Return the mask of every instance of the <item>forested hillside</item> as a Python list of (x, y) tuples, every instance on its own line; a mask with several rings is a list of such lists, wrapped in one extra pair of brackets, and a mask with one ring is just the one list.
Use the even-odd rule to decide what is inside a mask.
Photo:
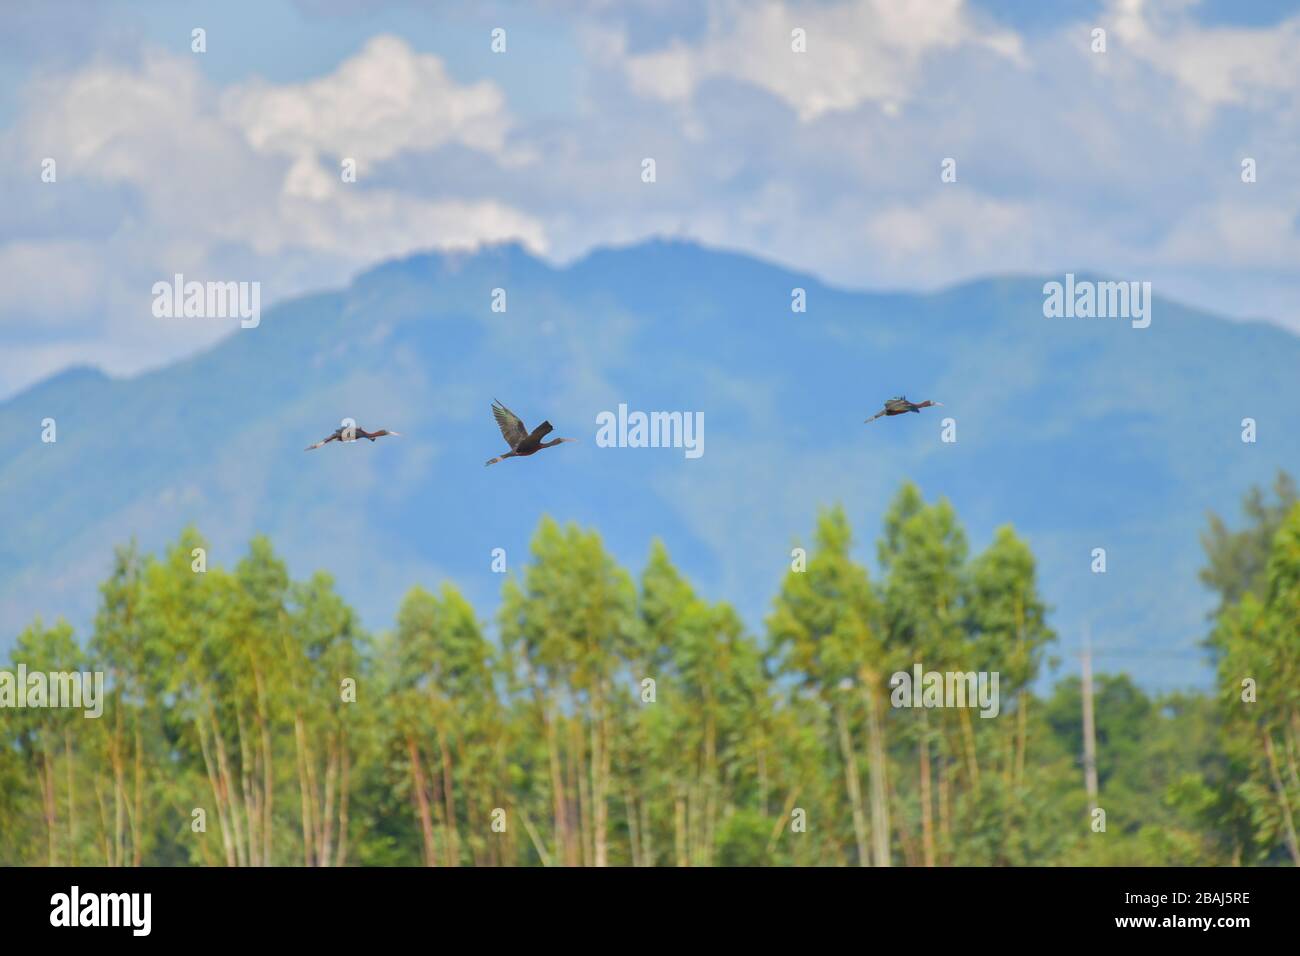
[[(1219, 509), (1278, 468), (1299, 469), (1300, 338), (1276, 326), (1231, 321), (1158, 297), (1151, 326), (1043, 317), (1043, 277), (981, 279), (929, 294), (845, 291), (769, 262), (688, 242), (648, 241), (556, 267), (508, 244), (462, 254), (423, 254), (379, 264), (346, 287), (269, 306), (257, 329), (240, 329), (201, 354), (128, 379), (73, 369), (0, 403), (0, 523), (0, 656), (36, 615), (89, 629), (114, 546), (135, 536), (142, 551), (158, 553), (192, 523), (209, 537), (213, 562), (230, 566), (255, 534), (267, 534), (295, 577), (324, 566), (368, 630), (384, 630), (411, 585), (453, 578), (482, 618), (494, 616), (499, 580), (482, 570), (493, 547), (521, 555), (540, 514), (596, 528), (618, 562), (635, 568), (653, 536), (664, 540), (684, 574), (715, 599), (727, 599), (754, 632), (780, 582), (793, 533), (814, 523), (818, 504), (838, 500), (862, 527), (875, 528), (903, 479), (953, 502), (980, 548), (1007, 522), (1033, 547), (1064, 652), (1074, 656), (1085, 623), (1145, 689), (1207, 689), (1212, 676), (1196, 646), (1209, 602), (1197, 582), (1197, 535), (1206, 509)], [(633, 410), (699, 413), (703, 456), (689, 460), (682, 449), (601, 448), (598, 416), (625, 403)], [(489, 407), (495, 396), (532, 425), (549, 418), (559, 435), (582, 439), (559, 452), (483, 471), (483, 462), (504, 449)], [(336, 429), (344, 417), (403, 433), (383, 446), (301, 450)], [(861, 424), (888, 396), (943, 401), (942, 413)], [(1109, 571), (1093, 575), (1090, 554), (1106, 548)], [(1257, 423), (1257, 442), (1241, 440), (1246, 417)], [(805, 291), (807, 312), (791, 311), (794, 289)], [(46, 418), (57, 423), (57, 442), (41, 440)], [(506, 311), (493, 311), (493, 289), (503, 290)]]

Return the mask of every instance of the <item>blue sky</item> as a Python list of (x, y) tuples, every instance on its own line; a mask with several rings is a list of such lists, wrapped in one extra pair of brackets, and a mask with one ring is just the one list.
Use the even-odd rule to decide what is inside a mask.
[[(549, 0), (463, 4), (325, 0), (94, 2), (53, 1), (0, 12), (0, 267), (7, 279), (0, 310), (0, 398), (73, 363), (126, 375), (183, 357), (229, 330), (152, 318), (150, 287), (178, 271), (197, 279), (261, 281), (265, 302), (343, 283), (377, 261), (420, 250), (514, 240), (559, 263), (601, 246), (669, 234), (757, 254), (848, 287), (930, 289), (984, 274), (1098, 271), (1153, 283), (1156, 292), (1237, 317), (1263, 317), (1300, 331), (1300, 11), (1295, 3), (1170, 0), (818, 0), (623, 0)], [(357, 159), (358, 182), (341, 182), (340, 160)], [(1256, 159), (1258, 182), (1241, 182), (1242, 158)], [(957, 182), (940, 182), (940, 163), (957, 159)], [(207, 30), (207, 52), (190, 51), (193, 28)], [(640, 181), (643, 158), (656, 159), (657, 182)], [(492, 29), (506, 30), (506, 53), (491, 52)], [(806, 30), (807, 52), (791, 51), (793, 29)], [(1093, 29), (1106, 29), (1106, 52), (1091, 50)], [(41, 182), (44, 159), (56, 160), (57, 181)]]

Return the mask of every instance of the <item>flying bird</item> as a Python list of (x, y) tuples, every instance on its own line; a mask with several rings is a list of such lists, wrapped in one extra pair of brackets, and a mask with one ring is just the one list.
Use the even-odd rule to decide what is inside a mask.
[(894, 416), (911, 412), (919, 413), (920, 409), (932, 406), (941, 406), (942, 403), (929, 400), (918, 403), (909, 402), (905, 396), (898, 396), (886, 401), (882, 410), (866, 420), (865, 423), (869, 423), (882, 416)]
[(544, 442), (540, 440), (554, 429), (548, 421), (544, 421), (530, 433), (520, 418), (494, 398), (492, 411), (503, 436), (511, 450), (504, 454), (486, 461), (485, 467), (511, 457), (522, 457), (532, 455), (541, 449), (567, 442), (578, 441), (573, 438), (557, 438)]
[(373, 442), (379, 437), (390, 435), (400, 437), (400, 433), (383, 428), (373, 432), (368, 432), (364, 429), (359, 427), (340, 427), (327, 437), (309, 446), (305, 450), (312, 450), (333, 441), (348, 442), (355, 441), (360, 438), (368, 439)]

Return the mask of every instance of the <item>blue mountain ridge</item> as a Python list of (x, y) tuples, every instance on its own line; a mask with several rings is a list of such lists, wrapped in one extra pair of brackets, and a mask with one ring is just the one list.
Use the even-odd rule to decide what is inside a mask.
[[(1235, 517), (1241, 494), (1282, 467), (1299, 471), (1300, 340), (1277, 326), (1223, 319), (1157, 296), (1147, 330), (1117, 319), (1045, 319), (1042, 283), (1062, 276), (991, 278), (928, 294), (847, 291), (749, 256), (658, 240), (592, 253), (560, 269), (511, 244), (460, 254), (423, 254), (378, 265), (341, 290), (300, 297), (269, 308), (256, 329), (239, 329), (202, 354), (127, 380), (83, 368), (64, 371), (0, 405), (0, 650), (37, 614), (88, 627), (115, 546), (133, 537), (154, 552), (192, 521), (212, 542), (211, 562), (234, 565), (254, 533), (267, 532), (297, 577), (326, 568), (372, 629), (388, 628), (404, 591), (450, 578), (490, 621), (503, 577), (491, 571), (491, 549), (505, 547), (511, 572), (526, 561), (528, 541), (543, 513), (597, 528), (616, 557), (637, 573), (656, 535), (704, 595), (731, 601), (758, 631), (796, 543), (807, 541), (819, 506), (842, 502), (856, 527), (858, 554), (873, 568), (881, 515), (902, 481), (915, 479), (928, 499), (950, 498), (976, 552), (1007, 522), (1031, 543), (1066, 661), (1089, 623), (1101, 670), (1127, 670), (1150, 689), (1208, 685), (1211, 670), (1200, 647), (1210, 600), (1195, 578), (1207, 509)], [(704, 412), (704, 455), (689, 461), (681, 449), (601, 448), (595, 442), (597, 414), (630, 409)], [(489, 410), (495, 396), (533, 426), (545, 418), (580, 442), (484, 469), (484, 460), (505, 450)], [(367, 428), (397, 428), (404, 437), (303, 451), (348, 415)], [(944, 401), (944, 408), (863, 425), (886, 397)], [(58, 442), (40, 442), (40, 422), (50, 416), (58, 422)], [(1107, 574), (1090, 573), (1095, 547), (1107, 548)], [(1258, 420), (1258, 442), (1240, 441), (1244, 417)], [(807, 313), (791, 312), (791, 290), (806, 289)], [(956, 420), (957, 442), (940, 441), (941, 422)], [(496, 288), (506, 290), (506, 312), (490, 310)]]

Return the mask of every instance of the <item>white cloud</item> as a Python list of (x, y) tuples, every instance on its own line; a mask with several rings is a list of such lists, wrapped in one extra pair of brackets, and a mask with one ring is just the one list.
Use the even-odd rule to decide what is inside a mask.
[[(506, 163), (522, 161), (506, 147), (510, 121), (501, 92), (492, 83), (457, 84), (437, 57), (414, 52), (402, 39), (377, 37), (327, 75), (303, 84), (276, 86), (257, 80), (218, 91), (206, 81), (192, 59), (148, 50), (136, 66), (104, 60), (68, 73), (45, 74), (29, 88), (23, 114), (0, 137), (0, 154), (36, 171), (47, 155), (58, 162), (58, 182), (42, 184), (33, 172), (31, 184), (12, 193), (25, 208), (12, 220), (29, 224), (0, 237), (0, 273), (8, 276), (0, 322), (29, 319), (59, 333), (70, 360), (83, 359), (98, 335), (107, 370), (127, 374), (175, 357), (230, 331), (202, 323), (161, 327), (147, 312), (151, 283), (179, 271), (202, 278), (261, 280), (265, 303), (345, 280), (348, 274), (383, 259), (430, 248), (464, 250), (489, 242), (517, 239), (538, 253), (548, 248), (542, 221), (493, 196), (442, 198), (387, 186), (374, 174), (378, 164), (408, 154), (427, 154), (451, 143)], [(344, 156), (358, 160), (359, 182), (343, 183), (338, 162)], [(25, 378), (21, 367), (0, 379), (0, 392), (8, 392)], [(107, 224), (92, 206), (108, 195), (116, 218)], [(42, 359), (59, 346), (45, 341)]]
[(1300, 260), (1300, 236), (1295, 213), (1287, 209), (1257, 202), (1219, 200), (1194, 206), (1170, 229), (1159, 250), (1160, 258), (1192, 265), (1202, 265), (1220, 268), (1231, 266), (1247, 270), (1270, 268), (1294, 271)]
[(1226, 105), (1263, 107), (1270, 95), (1279, 95), (1294, 103), (1300, 88), (1300, 14), (1270, 28), (1212, 27), (1203, 26), (1190, 19), (1195, 6), (1183, 0), (1111, 0), (1105, 19), (1112, 23), (1115, 36), (1121, 41), (1123, 54), (1134, 56), (1175, 80), (1192, 99), (1186, 106), (1202, 121), (1213, 108)]
[(963, 275), (1014, 270), (1024, 264), (1036, 246), (1038, 224), (1032, 208), (1024, 202), (995, 200), (966, 190), (945, 189), (919, 204), (894, 203), (872, 216), (865, 229), (873, 255), (899, 282), (925, 282), (931, 278), (933, 261), (956, 264)]
[[(923, 59), (935, 53), (950, 53), (962, 47), (982, 49), (1014, 62), (1022, 58), (1020, 39), (1014, 33), (977, 22), (961, 0), (842, 0), (830, 3), (786, 3), (779, 0), (756, 3), (722, 2), (711, 7), (707, 38), (693, 45), (676, 40), (663, 50), (626, 57), (626, 69), (634, 89), (645, 95), (673, 101), (687, 98), (709, 76), (729, 76), (768, 90), (791, 106), (805, 121), (833, 111), (850, 110), (865, 102), (880, 103), (890, 113), (909, 98)], [(792, 53), (792, 30), (799, 28), (806, 32), (807, 52)]]
[[(0, 179), (0, 268), (10, 277), (0, 321), (37, 320), (53, 331), (42, 343), (85, 360), (98, 340), (108, 370), (121, 373), (165, 361), (225, 333), (215, 327), (150, 324), (147, 307), (150, 283), (179, 270), (202, 278), (261, 279), (264, 303), (343, 282), (369, 263), (427, 248), (466, 248), (508, 238), (564, 261), (601, 246), (668, 234), (747, 251), (844, 285), (930, 288), (981, 274), (1072, 269), (1159, 277), (1161, 292), (1212, 308), (1294, 322), (1300, 283), (1295, 271), (1300, 185), (1286, 172), (1300, 163), (1298, 16), (1270, 28), (1204, 26), (1187, 0), (1115, 0), (1100, 16), (1020, 38), (960, 0), (718, 0), (704, 8), (686, 1), (652, 15), (596, 0), (554, 0), (545, 30), (570, 34), (585, 61), (574, 65), (571, 110), (510, 113), (517, 86), (537, 81), (514, 60), (491, 81), (458, 82), (438, 58), (393, 37), (364, 37), (367, 19), (358, 17), (356, 52), (320, 76), (286, 85), (251, 79), (220, 88), (203, 78), (201, 58), (147, 52), (131, 63), (119, 47), (20, 90), (21, 115), (0, 137), (0, 164), (31, 170), (30, 184)], [(35, 174), (42, 156), (58, 158), (59, 183), (39, 184)], [(0, 395), (29, 367), (12, 360), (0, 372)], [(1109, 53), (1088, 50), (1093, 25), (1110, 30)], [(1239, 181), (1244, 156), (1258, 159), (1259, 183)], [(959, 182), (940, 183), (940, 161), (958, 159)], [(340, 181), (342, 157), (358, 160), (359, 183)], [(659, 181), (642, 184), (639, 163), (654, 155)], [(807, 30), (808, 53), (790, 52), (790, 30)], [(530, 39), (522, 26), (512, 32), (512, 54)]]
[(222, 115), (239, 128), (257, 151), (299, 156), (306, 154), (358, 157), (376, 163), (407, 151), (427, 152), (452, 142), (493, 154), (502, 151), (509, 122), (501, 90), (488, 81), (462, 87), (449, 77), (439, 57), (416, 53), (402, 39), (385, 35), (372, 38), (357, 55), (343, 61), (333, 73), (302, 84), (277, 86), (258, 81), (233, 89), (222, 98)]
[[(299, 235), (316, 251), (335, 254), (343, 259), (359, 263), (383, 260), (430, 247), (446, 250), (470, 250), (484, 243), (518, 240), (537, 254), (547, 249), (545, 230), (538, 220), (497, 201), (424, 200), (391, 190), (349, 193), (346, 186), (333, 187), (329, 203), (315, 198), (283, 197), (278, 206), (281, 221), (292, 221)], [(277, 246), (267, 251), (276, 252), (286, 247), (288, 238), (282, 235)]]

